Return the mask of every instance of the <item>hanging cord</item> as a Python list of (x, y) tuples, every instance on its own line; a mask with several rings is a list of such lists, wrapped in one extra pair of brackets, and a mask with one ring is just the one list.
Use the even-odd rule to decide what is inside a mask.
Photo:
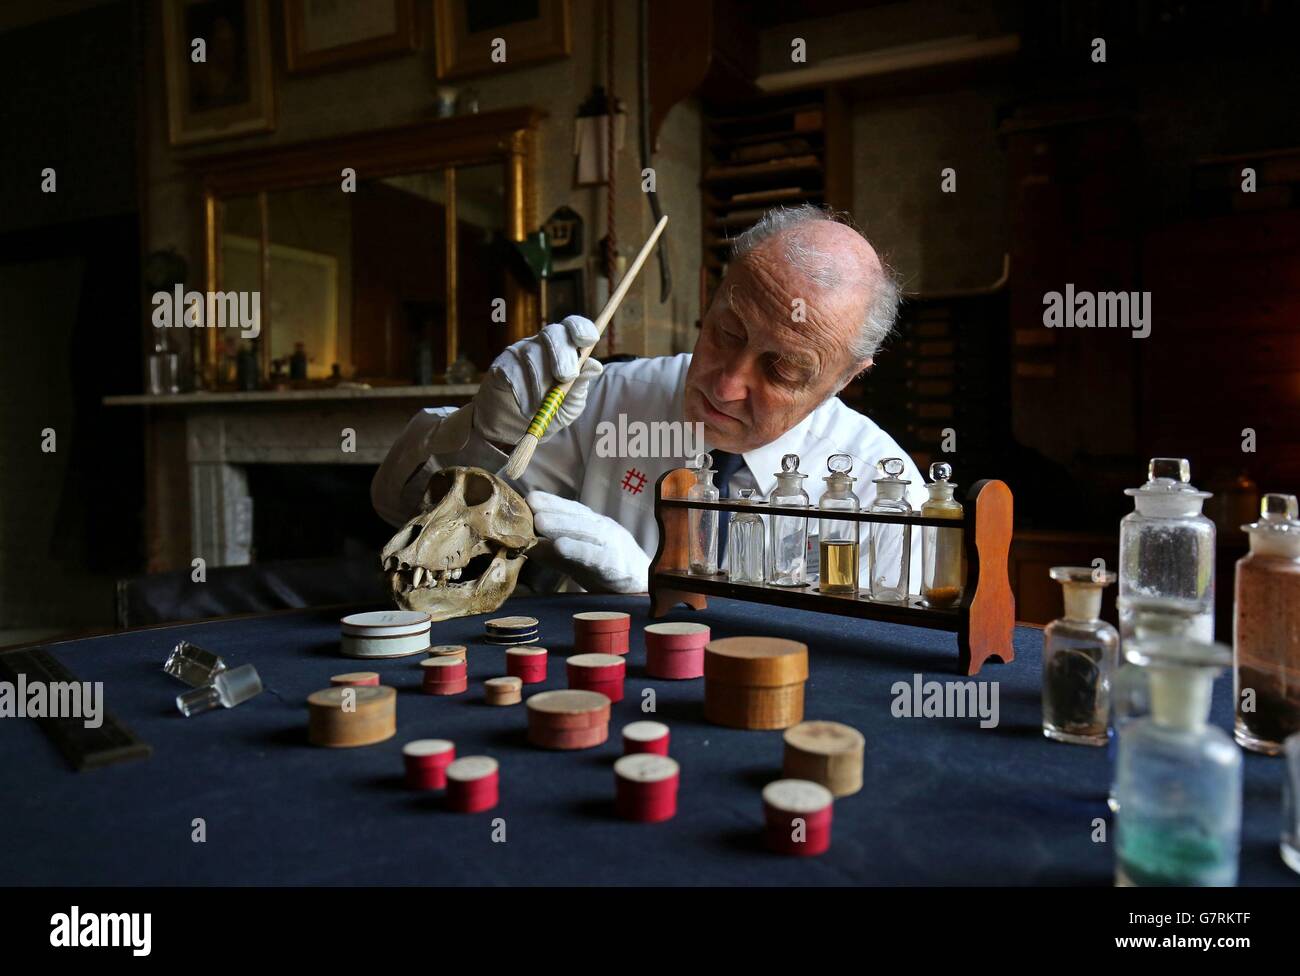
[[(616, 283), (617, 244), (615, 226), (615, 137), (616, 103), (614, 92), (615, 66), (614, 58), (615, 48), (614, 16), (615, 0), (608, 0), (606, 22), (606, 58), (607, 64), (606, 95), (607, 99), (606, 156), (607, 198), (607, 228), (605, 257), (608, 285), (611, 295)], [(613, 354), (616, 344), (615, 323), (611, 320), (607, 328), (607, 354)]]
[[(640, 0), (638, 11), (639, 61), (639, 135), (641, 163), (643, 170), (652, 167), (649, 78), (648, 25), (648, 0)], [(660, 300), (661, 304), (667, 301), (672, 291), (672, 281), (666, 244), (661, 237), (657, 247), (661, 284)], [(646, 193), (655, 223), (664, 215), (655, 188)]]

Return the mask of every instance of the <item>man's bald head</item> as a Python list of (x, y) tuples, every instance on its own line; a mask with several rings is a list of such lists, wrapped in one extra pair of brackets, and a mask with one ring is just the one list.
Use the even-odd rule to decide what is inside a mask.
[(854, 327), (847, 339), (850, 356), (856, 364), (872, 359), (892, 330), (897, 313), (901, 289), (866, 238), (832, 212), (807, 204), (796, 207), (770, 209), (763, 218), (733, 241), (732, 254), (734, 261), (753, 259), (782, 266), (813, 287), (792, 282), (787, 285), (797, 295), (806, 290), (805, 302), (823, 304), (831, 317), (849, 316)]

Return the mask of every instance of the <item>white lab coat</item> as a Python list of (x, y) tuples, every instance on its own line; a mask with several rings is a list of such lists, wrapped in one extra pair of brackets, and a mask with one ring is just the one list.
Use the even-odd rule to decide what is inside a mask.
[[(624, 416), (628, 424), (683, 420), (684, 387), (691, 354), (611, 364), (592, 382), (583, 414), (566, 428), (547, 434), (518, 486), (524, 491), (537, 489), (579, 501), (625, 526), (647, 554), (653, 556), (658, 544), (653, 511), (654, 484), (665, 471), (689, 464), (689, 458), (599, 457), (597, 424)], [(744, 463), (730, 481), (732, 498), (742, 488), (753, 488), (764, 499), (774, 490), (782, 456), (791, 452), (800, 456), (800, 469), (809, 476), (803, 484), (815, 506), (825, 487), (826, 461), (831, 454), (846, 453), (853, 457), (854, 487), (864, 509), (874, 501), (878, 459), (897, 456), (905, 461), (909, 501), (917, 512), (928, 496), (920, 472), (896, 442), (870, 419), (833, 397), (772, 443), (743, 454)], [(445, 467), (470, 464), (496, 473), (508, 458), (473, 429), (471, 406), (428, 408), (415, 415), (388, 454), (372, 482), (372, 499), (379, 516), (398, 527), (416, 513), (430, 474)], [(919, 592), (921, 531), (912, 529), (910, 589)], [(863, 525), (860, 576), (864, 588), (868, 579), (866, 529)], [(809, 533), (817, 532), (816, 519), (809, 521)]]

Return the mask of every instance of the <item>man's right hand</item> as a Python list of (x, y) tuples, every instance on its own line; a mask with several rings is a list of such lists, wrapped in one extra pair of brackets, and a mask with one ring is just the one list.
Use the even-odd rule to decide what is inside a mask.
[(594, 324), (586, 317), (571, 315), (559, 323), (547, 325), (539, 334), (511, 345), (494, 360), (474, 399), (474, 425), (484, 438), (509, 449), (520, 440), (551, 386), (577, 378), (548, 429), (549, 435), (573, 422), (583, 411), (590, 381), (602, 372), (603, 367), (595, 359), (588, 359), (579, 370), (578, 361), (581, 350), (595, 344), (598, 338)]

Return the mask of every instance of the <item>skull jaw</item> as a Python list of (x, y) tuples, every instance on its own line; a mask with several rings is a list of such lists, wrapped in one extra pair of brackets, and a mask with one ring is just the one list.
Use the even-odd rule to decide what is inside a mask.
[(487, 570), (476, 580), (460, 583), (451, 583), (435, 588), (409, 588), (409, 574), (391, 573), (389, 577), (394, 600), (400, 608), (428, 613), (433, 621), (496, 611), (513, 592), (526, 557), (521, 554), (512, 557), (503, 552), (498, 552)]

